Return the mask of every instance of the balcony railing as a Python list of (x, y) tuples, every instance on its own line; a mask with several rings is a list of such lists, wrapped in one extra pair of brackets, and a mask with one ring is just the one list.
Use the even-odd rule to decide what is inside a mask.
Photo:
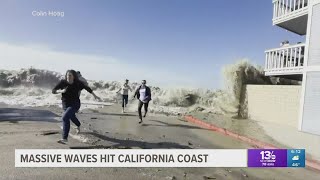
[(295, 45), (287, 46), (283, 47), (269, 50), (265, 51), (266, 55), (265, 66), (265, 71), (266, 75), (279, 74), (297, 74), (301, 73), (303, 68), (304, 62), (305, 48), (305, 44), (299, 44)]
[(275, 21), (288, 16), (298, 13), (307, 9), (308, 3), (309, 0), (273, 0), (274, 7), (273, 12), (273, 21)]

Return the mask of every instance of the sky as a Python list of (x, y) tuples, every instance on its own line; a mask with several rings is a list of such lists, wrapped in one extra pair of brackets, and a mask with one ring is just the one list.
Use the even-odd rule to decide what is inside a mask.
[[(272, 25), (272, 0), (240, 0), (121, 0), (58, 0), (54, 1), (46, 0), (0, 0), (0, 69), (15, 69), (32, 67), (57, 71), (62, 73), (71, 68), (81, 71), (84, 77), (95, 80), (123, 80), (127, 78), (134, 82), (145, 78), (152, 85), (171, 87), (189, 87), (214, 89), (223, 87), (222, 67), (244, 58), (249, 59), (253, 64), (264, 65), (265, 50), (279, 47), (280, 42), (286, 40), (293, 42), (304, 41), (305, 38)], [(36, 16), (32, 12), (63, 12), (64, 17), (42, 16)]]

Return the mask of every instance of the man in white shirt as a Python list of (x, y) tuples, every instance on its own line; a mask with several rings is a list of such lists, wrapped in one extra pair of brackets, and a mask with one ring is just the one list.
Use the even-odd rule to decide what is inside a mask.
[(130, 80), (126, 79), (124, 84), (117, 92), (118, 94), (121, 90), (122, 98), (122, 112), (125, 113), (125, 108), (128, 103), (128, 99), (129, 89), (132, 93), (132, 90), (128, 83), (130, 82), (128, 81)]

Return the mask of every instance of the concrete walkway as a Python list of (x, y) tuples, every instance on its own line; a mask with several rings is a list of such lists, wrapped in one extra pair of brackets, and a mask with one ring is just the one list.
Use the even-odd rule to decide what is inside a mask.
[(266, 122), (262, 122), (246, 119), (235, 119), (231, 117), (222, 116), (210, 114), (194, 113), (192, 116), (202, 121), (213, 125), (218, 128), (225, 129), (233, 133), (238, 134), (244, 137), (255, 139), (267, 145), (264, 146), (272, 146), (280, 148), (289, 148), (306, 149), (307, 158), (318, 161), (320, 160), (320, 153), (319, 149), (320, 145), (320, 136), (301, 132), (296, 129), (292, 127), (274, 123)]
[(306, 133), (298, 131), (297, 128), (295, 128), (288, 126), (280, 125), (272, 123), (264, 122), (258, 122), (258, 124), (262, 127), (266, 134), (277, 141), (285, 146), (295, 148), (299, 148), (306, 149), (307, 154), (313, 158), (311, 159), (314, 159), (320, 161), (320, 136)]

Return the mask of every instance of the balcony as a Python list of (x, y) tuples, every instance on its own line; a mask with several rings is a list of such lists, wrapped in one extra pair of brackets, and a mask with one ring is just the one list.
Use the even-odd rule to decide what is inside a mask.
[(308, 5), (310, 0), (273, 0), (273, 24), (300, 35), (306, 35), (308, 16)]
[(288, 45), (284, 47), (273, 49), (272, 49), (265, 51), (266, 56), (265, 63), (265, 75), (268, 76), (293, 75), (302, 74), (302, 72), (304, 64), (305, 44), (297, 44), (295, 45)]

